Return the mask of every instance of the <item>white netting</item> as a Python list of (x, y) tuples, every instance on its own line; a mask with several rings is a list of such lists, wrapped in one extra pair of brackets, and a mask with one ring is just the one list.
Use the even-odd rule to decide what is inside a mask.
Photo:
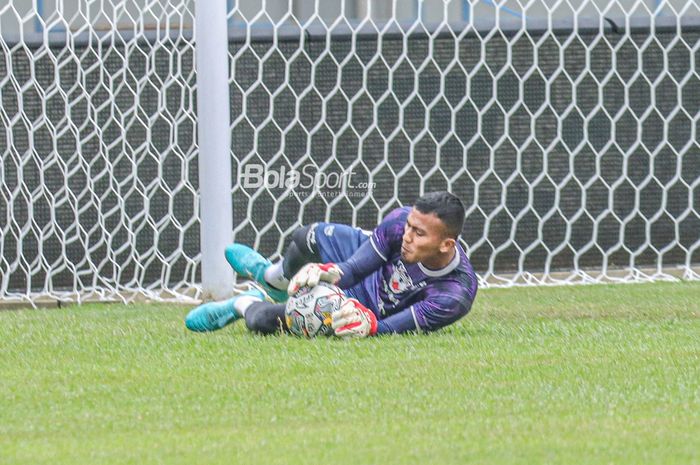
[[(323, 219), (371, 228), (389, 210), (430, 190), (451, 189), (469, 205), (463, 238), (483, 282), (506, 284), (660, 279), (672, 275), (696, 279), (700, 255), (700, 147), (696, 141), (700, 124), (700, 4), (683, 1), (439, 1), (237, 1), (229, 7), (231, 119), (235, 240), (254, 245), (267, 255), (279, 255), (295, 226)], [(0, 8), (0, 159), (0, 298), (34, 299), (40, 296), (123, 298), (138, 294), (198, 297), (199, 241), (197, 158), (191, 3), (56, 0), (39, 15), (31, 1), (15, 0)], [(324, 182), (304, 182), (321, 172)], [(288, 177), (294, 169), (301, 179)]]
[(75, 300), (88, 299), (128, 299), (138, 295), (167, 298), (191, 293), (198, 266), (198, 223), (196, 186), (195, 95), (191, 33), (193, 11), (187, 3), (74, 1), (38, 2), (14, 0), (0, 9), (0, 300), (35, 300), (47, 297)]
[[(698, 74), (700, 6), (686, 2), (420, 2), (412, 14), (406, 2), (394, 2), (392, 9), (372, 10), (370, 3), (360, 3), (358, 18), (347, 17), (349, 3), (318, 3), (291, 11), (266, 3), (268, 9), (239, 7), (230, 13), (241, 34), (232, 44), (233, 151), (239, 180), (234, 189), (236, 238), (271, 254), (281, 254), (285, 239), (296, 226), (321, 218), (372, 228), (392, 207), (412, 202), (422, 192), (447, 188), (459, 194), (469, 206), (464, 238), (474, 264), (484, 282), (504, 284), (643, 280), (679, 276), (695, 279), (700, 254), (698, 117), (700, 108), (700, 78)], [(276, 180), (288, 172), (353, 173), (360, 187), (282, 187)], [(268, 175), (269, 189), (261, 189), (254, 173)], [(377, 186), (370, 193), (363, 183)]]

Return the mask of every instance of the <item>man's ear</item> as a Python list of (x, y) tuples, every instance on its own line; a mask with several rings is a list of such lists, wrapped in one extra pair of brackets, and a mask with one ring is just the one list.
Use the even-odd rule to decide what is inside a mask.
[(441, 243), (440, 248), (440, 252), (443, 253), (447, 253), (455, 247), (456, 241), (454, 238), (445, 238)]

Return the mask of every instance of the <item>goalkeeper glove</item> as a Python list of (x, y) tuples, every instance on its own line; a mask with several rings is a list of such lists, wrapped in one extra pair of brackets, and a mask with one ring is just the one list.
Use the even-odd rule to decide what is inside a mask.
[(321, 281), (327, 282), (333, 284), (337, 284), (340, 280), (342, 274), (342, 270), (336, 264), (330, 263), (323, 264), (311, 263), (302, 267), (291, 280), (288, 287), (288, 291), (289, 295), (294, 295), (303, 287), (315, 287)]
[(333, 328), (336, 336), (343, 337), (366, 337), (376, 334), (378, 327), (377, 319), (373, 312), (355, 299), (349, 298), (341, 306), (339, 310), (331, 314)]

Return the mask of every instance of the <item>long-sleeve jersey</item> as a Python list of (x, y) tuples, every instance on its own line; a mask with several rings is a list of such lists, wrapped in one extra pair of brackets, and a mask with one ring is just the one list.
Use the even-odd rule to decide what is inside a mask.
[(477, 278), (463, 248), (457, 243), (454, 259), (444, 268), (437, 270), (428, 269), (422, 263), (408, 264), (401, 259), (402, 239), (407, 218), (412, 208), (404, 207), (392, 211), (374, 230), (368, 240), (364, 241), (348, 260), (338, 264), (344, 273), (338, 287), (345, 289), (361, 286), (365, 292), (370, 308), (378, 318), (378, 333), (397, 333), (414, 330), (433, 331), (456, 321), (468, 313), (477, 293)]

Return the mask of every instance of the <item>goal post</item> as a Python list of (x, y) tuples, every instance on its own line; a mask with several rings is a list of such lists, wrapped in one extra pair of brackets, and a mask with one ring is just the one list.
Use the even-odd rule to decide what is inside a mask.
[(228, 61), (228, 39), (225, 0), (195, 2), (195, 36), (197, 87), (197, 122), (199, 149), (201, 239), (202, 286), (203, 298), (221, 299), (230, 295), (233, 271), (223, 258), (223, 250), (232, 240), (232, 206), (231, 191), (232, 187), (229, 120)]
[(233, 240), (252, 245), (268, 257), (279, 257), (295, 227), (323, 219), (370, 229), (394, 207), (409, 204), (426, 191), (449, 189), (464, 199), (468, 210), (462, 240), (484, 285), (550, 284), (700, 278), (700, 146), (697, 139), (700, 126), (700, 5), (682, 0), (487, 0), (327, 0), (145, 1), (11, 0), (0, 5), (0, 301), (155, 299), (193, 302), (224, 295), (233, 278), (223, 259), (223, 244)]

